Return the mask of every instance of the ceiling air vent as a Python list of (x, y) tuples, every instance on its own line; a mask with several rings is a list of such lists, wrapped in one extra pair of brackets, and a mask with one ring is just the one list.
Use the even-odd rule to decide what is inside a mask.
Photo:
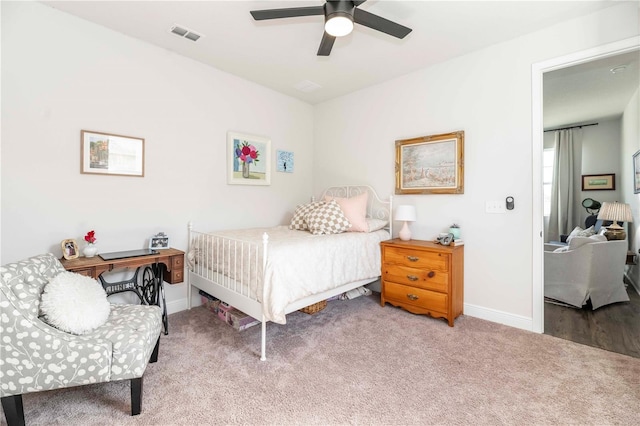
[(321, 88), (321, 87), (323, 87), (318, 84), (308, 80), (303, 80), (295, 85), (294, 87), (298, 90), (304, 92), (312, 92)]
[(175, 24), (170, 28), (170, 32), (181, 37), (188, 39), (195, 42), (203, 36), (183, 26)]

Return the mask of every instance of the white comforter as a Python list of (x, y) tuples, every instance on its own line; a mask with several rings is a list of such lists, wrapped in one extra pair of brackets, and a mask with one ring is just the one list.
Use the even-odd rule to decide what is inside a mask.
[[(220, 231), (213, 233), (217, 236), (261, 244), (264, 232), (269, 235), (268, 257), (264, 273), (264, 283), (261, 277), (261, 268), (246, 268), (241, 272), (233, 265), (235, 260), (227, 256), (223, 262), (217, 261), (212, 249), (200, 250), (197, 260), (218, 271), (234, 276), (235, 280), (241, 279), (243, 286), (250, 286), (249, 292), (262, 304), (264, 314), (268, 320), (282, 324), (286, 323), (285, 313), (287, 305), (305, 297), (360, 280), (374, 279), (380, 275), (380, 242), (391, 237), (385, 229), (369, 233), (349, 232), (333, 235), (314, 235), (305, 231), (290, 230), (286, 225), (272, 228), (259, 228), (229, 231)], [(262, 264), (261, 258), (257, 264)]]

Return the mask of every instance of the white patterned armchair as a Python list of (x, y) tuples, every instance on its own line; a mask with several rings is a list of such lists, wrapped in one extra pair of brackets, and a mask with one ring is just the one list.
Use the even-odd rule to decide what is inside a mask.
[(40, 319), (40, 297), (46, 284), (65, 269), (53, 254), (44, 254), (0, 267), (0, 396), (8, 425), (24, 424), (22, 394), (95, 383), (131, 379), (131, 415), (138, 415), (141, 411), (141, 403), (143, 376), (148, 362), (157, 362), (161, 326), (161, 310), (158, 306), (135, 305), (112, 305), (108, 319), (105, 324), (84, 335), (74, 335), (52, 327)]

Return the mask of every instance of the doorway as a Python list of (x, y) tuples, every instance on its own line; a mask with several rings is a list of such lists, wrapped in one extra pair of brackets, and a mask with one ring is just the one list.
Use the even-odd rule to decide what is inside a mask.
[(532, 262), (533, 266), (532, 317), (532, 331), (543, 333), (545, 329), (544, 324), (545, 311), (544, 298), (544, 274), (543, 249), (544, 237), (543, 188), (543, 132), (544, 128), (543, 111), (543, 78), (545, 73), (559, 70), (582, 64), (639, 50), (640, 46), (640, 36), (628, 39), (536, 64), (532, 65), (532, 155), (533, 185), (532, 192), (533, 222), (532, 226), (533, 234)]

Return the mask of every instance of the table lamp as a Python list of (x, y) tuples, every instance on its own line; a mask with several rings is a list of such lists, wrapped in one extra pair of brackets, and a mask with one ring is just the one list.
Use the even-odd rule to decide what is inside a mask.
[(405, 221), (399, 233), (399, 238), (404, 241), (407, 241), (411, 239), (411, 233), (408, 224), (408, 222), (416, 221), (416, 211), (415, 206), (409, 205), (399, 205), (396, 210), (395, 218), (394, 219), (398, 221)]
[(625, 203), (611, 202), (604, 202), (602, 205), (597, 218), (599, 220), (603, 220), (613, 221), (612, 225), (608, 226), (604, 234), (607, 240), (624, 240), (626, 237), (626, 233), (624, 229), (618, 222), (632, 222), (633, 220), (630, 205)]

